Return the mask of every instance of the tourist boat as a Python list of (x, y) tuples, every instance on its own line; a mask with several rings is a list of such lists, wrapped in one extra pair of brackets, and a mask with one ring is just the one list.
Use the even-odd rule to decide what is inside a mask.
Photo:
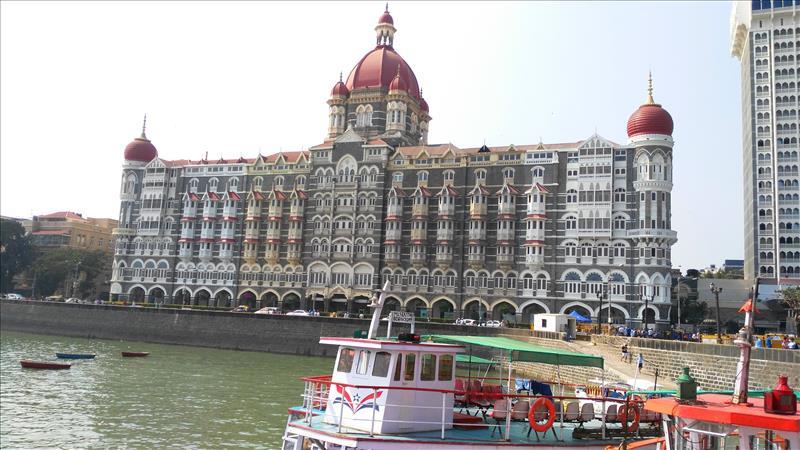
[(124, 357), (145, 357), (149, 355), (149, 352), (140, 352), (124, 351), (121, 353), (123, 358)]
[(96, 356), (96, 354), (74, 353), (56, 353), (56, 357), (60, 359), (94, 359)]
[[(797, 396), (788, 385), (786, 376), (780, 376), (776, 388), (764, 393), (764, 398), (752, 398), (748, 390), (750, 352), (753, 345), (753, 316), (755, 309), (753, 300), (749, 299), (739, 311), (745, 313), (745, 323), (733, 343), (741, 348), (737, 370), (737, 375), (732, 395), (712, 394), (696, 394), (697, 385), (691, 377), (687, 367), (678, 379), (679, 393), (677, 397), (646, 400), (645, 411), (661, 414), (663, 421), (664, 436), (647, 443), (666, 450), (746, 449), (800, 449), (800, 415), (797, 410)], [(757, 298), (758, 280), (754, 289), (753, 298)], [(636, 448), (638, 444), (632, 444), (627, 448)]]
[(482, 450), (517, 447), (532, 447), (591, 450), (619, 445), (624, 438), (629, 442), (660, 435), (657, 415), (639, 420), (650, 420), (650, 426), (643, 426), (635, 433), (631, 432), (632, 416), (617, 416), (617, 410), (626, 411), (636, 403), (633, 399), (592, 398), (584, 396), (518, 394), (513, 387), (510, 371), (501, 379), (507, 386), (505, 392), (500, 384), (484, 383), (477, 379), (459, 379), (456, 374), (456, 356), (466, 353), (466, 346), (483, 345), (508, 350), (507, 358), (549, 364), (589, 366), (602, 369), (603, 361), (601, 357), (541, 348), (513, 339), (466, 336), (439, 336), (432, 340), (422, 339), (413, 333), (401, 333), (396, 340), (375, 338), (388, 282), (370, 304), (374, 310), (369, 331), (365, 337), (322, 337), (320, 343), (339, 347), (332, 375), (304, 377), (303, 405), (290, 408), (283, 440), (283, 450), (321, 449), (465, 449)]
[(22, 368), (38, 369), (47, 370), (57, 370), (70, 369), (71, 365), (72, 364), (42, 361), (22, 360), (20, 362)]

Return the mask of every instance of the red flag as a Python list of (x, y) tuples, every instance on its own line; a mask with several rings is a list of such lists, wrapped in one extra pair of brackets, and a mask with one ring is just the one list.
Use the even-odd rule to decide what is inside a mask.
[(752, 299), (750, 297), (743, 305), (743, 306), (737, 311), (741, 313), (750, 312), (757, 312)]

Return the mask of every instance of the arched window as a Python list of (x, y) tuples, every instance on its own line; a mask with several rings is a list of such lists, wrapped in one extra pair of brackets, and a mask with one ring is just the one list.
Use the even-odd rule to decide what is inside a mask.
[(504, 168), (502, 172), (503, 172), (504, 180), (507, 182), (511, 183), (513, 182), (514, 174), (515, 172), (513, 168)]

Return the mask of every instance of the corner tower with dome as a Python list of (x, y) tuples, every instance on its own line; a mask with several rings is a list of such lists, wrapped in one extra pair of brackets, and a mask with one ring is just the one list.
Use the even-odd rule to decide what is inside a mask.
[(431, 119), (428, 106), (424, 99), (415, 74), (409, 65), (394, 48), (395, 26), (387, 7), (376, 24), (376, 46), (363, 57), (351, 71), (345, 83), (341, 78), (333, 87), (328, 103), (330, 107), (328, 137), (334, 140), (350, 126), (365, 139), (380, 138), (392, 145), (425, 145), (427, 141), (428, 127)]
[(428, 143), (429, 110), (412, 69), (395, 50), (395, 22), (387, 10), (375, 26), (377, 44), (333, 88), (329, 96), (330, 123), (323, 142), (306, 150), (273, 152), (248, 158), (163, 160), (144, 133), (125, 148), (111, 293), (118, 300), (192, 305), (196, 308), (279, 307), (284, 310), (311, 309), (338, 314), (364, 312), (374, 290), (391, 281), (385, 309), (401, 309), (437, 319), (480, 318), (528, 323), (534, 313), (578, 313), (604, 323), (667, 327), (671, 308), (671, 249), (677, 238), (671, 222), (673, 123), (671, 115), (653, 100), (651, 80), (646, 101), (629, 117), (624, 145), (590, 132), (583, 138), (561, 143), (507, 143), (495, 146), (460, 147), (451, 143)]

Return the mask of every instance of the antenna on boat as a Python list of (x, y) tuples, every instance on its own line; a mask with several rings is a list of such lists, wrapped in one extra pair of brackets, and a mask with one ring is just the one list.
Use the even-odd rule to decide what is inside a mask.
[(375, 291), (371, 300), (371, 302), (368, 306), (374, 309), (367, 337), (369, 339), (375, 339), (380, 322), (380, 318), (385, 300), (387, 291), (390, 289), (390, 281), (387, 280), (383, 286), (383, 288)]
[(745, 318), (744, 325), (740, 330), (738, 335), (734, 342), (740, 349), (740, 356), (737, 366), (735, 385), (731, 403), (736, 404), (748, 404), (748, 388), (751, 351), (753, 343), (753, 324), (759, 292), (760, 279), (756, 277), (754, 285), (752, 289), (750, 299), (738, 310), (745, 313)]

